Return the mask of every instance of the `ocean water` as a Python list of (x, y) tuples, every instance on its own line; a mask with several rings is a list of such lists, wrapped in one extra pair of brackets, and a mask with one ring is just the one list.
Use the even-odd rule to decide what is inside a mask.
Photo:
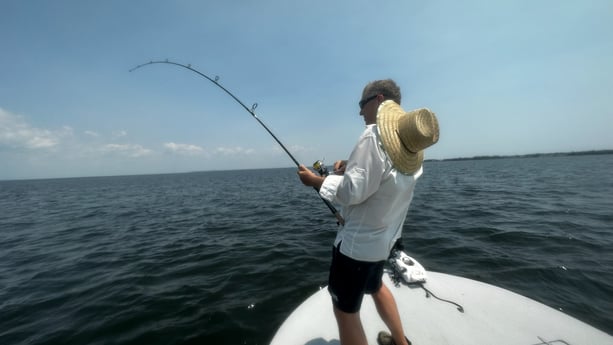
[[(277, 328), (296, 306), (326, 284), (330, 249), (336, 230), (335, 220), (313, 190), (299, 184), (294, 168), (157, 175), (14, 181), (0, 181), (0, 344), (268, 344)], [(497, 285), (547, 304), (613, 335), (613, 155), (575, 156), (427, 162), (404, 228), (403, 237), (406, 251), (430, 270), (458, 275)]]

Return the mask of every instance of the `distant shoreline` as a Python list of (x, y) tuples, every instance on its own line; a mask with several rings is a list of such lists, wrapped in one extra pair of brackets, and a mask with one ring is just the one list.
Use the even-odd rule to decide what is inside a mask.
[(435, 162), (440, 161), (453, 161), (476, 160), (505, 159), (508, 158), (533, 158), (546, 157), (569, 156), (592, 155), (602, 155), (613, 154), (613, 150), (591, 150), (589, 151), (569, 152), (547, 153), (541, 153), (518, 155), (507, 155), (503, 156), (497, 155), (480, 156), (468, 157), (457, 158), (439, 159), (426, 159), (425, 161)]

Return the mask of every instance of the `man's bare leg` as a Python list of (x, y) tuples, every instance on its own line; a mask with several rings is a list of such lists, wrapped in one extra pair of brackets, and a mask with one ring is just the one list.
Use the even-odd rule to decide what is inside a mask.
[(346, 313), (335, 307), (334, 306), (334, 311), (338, 326), (341, 345), (368, 345), (365, 333), (360, 318), (359, 312), (353, 313)]
[(390, 330), (392, 337), (396, 345), (409, 345), (406, 341), (404, 332), (395, 300), (389, 289), (383, 283), (381, 287), (377, 292), (372, 294), (377, 310), (381, 318)]

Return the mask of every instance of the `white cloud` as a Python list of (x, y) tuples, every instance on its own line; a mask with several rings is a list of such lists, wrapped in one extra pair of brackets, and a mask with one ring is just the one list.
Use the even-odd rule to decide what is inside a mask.
[(217, 147), (213, 149), (206, 149), (200, 146), (191, 144), (184, 144), (172, 142), (164, 143), (164, 147), (169, 151), (176, 154), (188, 156), (192, 156), (201, 155), (209, 157), (213, 155), (226, 156), (249, 155), (254, 154), (255, 150), (251, 148), (244, 148), (239, 146), (235, 147)]
[(126, 156), (133, 157), (141, 157), (151, 155), (153, 151), (136, 144), (105, 144), (102, 150), (103, 152), (116, 153)]
[[(289, 145), (288, 150), (292, 153), (300, 153), (307, 152), (311, 151), (311, 150), (303, 146), (299, 145)], [(276, 144), (273, 148), (273, 151), (277, 152), (281, 152), (285, 153), (285, 152), (281, 146), (277, 145)]]
[(112, 134), (113, 138), (121, 138), (127, 136), (127, 131), (123, 130), (115, 130), (117, 131), (113, 131)]
[(191, 156), (200, 155), (209, 156), (213, 155), (226, 156), (250, 155), (255, 153), (255, 149), (245, 148), (240, 146), (232, 147), (225, 147), (221, 146), (213, 149), (207, 150), (202, 147), (197, 145), (187, 144), (180, 144), (172, 142), (167, 142), (169, 143), (164, 143), (164, 147), (170, 152), (186, 156)]
[(219, 147), (215, 148), (214, 153), (219, 154), (226, 156), (239, 155), (249, 155), (254, 153), (256, 151), (253, 149), (246, 149), (239, 146), (237, 147)]
[(25, 119), (21, 116), (13, 114), (0, 108), (0, 146), (6, 146), (16, 148), (22, 148), (34, 150), (41, 149), (50, 149), (56, 147), (60, 142), (62, 138), (67, 136), (72, 135), (73, 131), (71, 127), (65, 126), (58, 130), (52, 130), (36, 128), (27, 123)]
[[(57, 152), (61, 151), (62, 155), (67, 156), (76, 156), (85, 155), (93, 159), (96, 152), (104, 154), (114, 153), (130, 157), (141, 157), (150, 155), (154, 153), (153, 151), (137, 144), (121, 144), (111, 143), (95, 147), (83, 142), (75, 142), (74, 129), (69, 126), (64, 126), (58, 129), (47, 129), (37, 128), (29, 124), (23, 116), (13, 114), (0, 108), (0, 147), (7, 147), (12, 149), (43, 150), (51, 150)], [(127, 133), (124, 129), (112, 132), (113, 138), (126, 137)], [(86, 136), (100, 138), (100, 133), (90, 130), (82, 131)]]
[(174, 153), (191, 156), (195, 155), (199, 155), (204, 153), (204, 149), (200, 146), (189, 144), (183, 144), (171, 142), (167, 142), (169, 143), (164, 143), (164, 147)]

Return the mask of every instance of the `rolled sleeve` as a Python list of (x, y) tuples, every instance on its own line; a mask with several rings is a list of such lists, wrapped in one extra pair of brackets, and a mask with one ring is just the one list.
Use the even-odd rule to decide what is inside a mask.
[(325, 199), (339, 204), (344, 206), (362, 203), (378, 190), (384, 172), (386, 167), (385, 162), (385, 156), (379, 146), (376, 131), (373, 126), (369, 126), (362, 135), (351, 154), (347, 162), (347, 169), (343, 175), (331, 175), (326, 178), (320, 189), (320, 195)]
[(331, 202), (336, 202), (336, 193), (339, 187), (343, 180), (343, 176), (339, 175), (330, 175), (325, 178), (323, 183), (320, 189), (319, 193), (321, 197)]

